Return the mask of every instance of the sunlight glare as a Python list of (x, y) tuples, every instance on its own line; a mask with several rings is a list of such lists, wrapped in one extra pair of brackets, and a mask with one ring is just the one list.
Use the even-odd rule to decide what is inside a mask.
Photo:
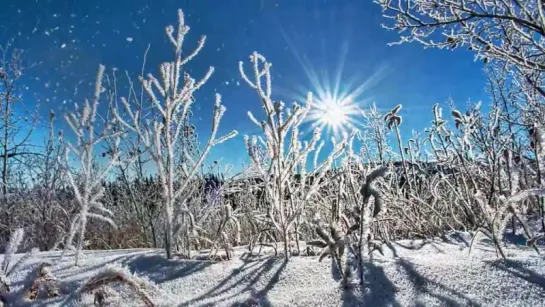
[(349, 123), (350, 108), (348, 104), (338, 100), (329, 98), (319, 101), (315, 102), (314, 109), (311, 113), (311, 117), (320, 122), (320, 126), (326, 126), (336, 132), (345, 129), (342, 129), (344, 125)]
[(330, 91), (319, 88), (317, 89), (318, 95), (314, 99), (312, 103), (312, 107), (308, 115), (306, 120), (312, 123), (312, 128), (324, 129), (329, 132), (332, 132), (335, 137), (358, 129), (358, 115), (360, 115), (360, 107), (358, 103), (354, 101), (351, 94), (341, 94), (337, 96)]

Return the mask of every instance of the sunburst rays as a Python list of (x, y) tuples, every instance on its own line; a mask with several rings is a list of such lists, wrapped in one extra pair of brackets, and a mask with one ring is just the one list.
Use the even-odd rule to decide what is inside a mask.
[(313, 67), (308, 59), (300, 54), (298, 49), (284, 31), (282, 31), (285, 41), (302, 68), (308, 80), (307, 86), (299, 85), (299, 92), (283, 91), (297, 101), (304, 101), (307, 92), (312, 92), (314, 97), (311, 109), (305, 121), (310, 124), (306, 133), (318, 128), (336, 137), (354, 130), (358, 130), (361, 126), (361, 110), (371, 104), (371, 97), (370, 89), (383, 77), (386, 67), (383, 66), (371, 75), (364, 79), (359, 76), (346, 77), (345, 65), (349, 48), (348, 40), (344, 40), (340, 46), (340, 50), (337, 54), (337, 62), (333, 73), (329, 72), (327, 68), (328, 63), (324, 63), (324, 67)]

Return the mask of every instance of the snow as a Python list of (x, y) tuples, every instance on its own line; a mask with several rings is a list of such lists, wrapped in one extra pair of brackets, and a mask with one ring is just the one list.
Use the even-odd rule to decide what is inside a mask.
[[(165, 259), (163, 251), (148, 249), (99, 251), (85, 251), (81, 267), (73, 267), (73, 257), (66, 257), (64, 261), (59, 261), (60, 252), (45, 252), (12, 278), (12, 297), (21, 297), (21, 292), (31, 281), (25, 277), (41, 262), (53, 263), (53, 273), (61, 282), (61, 294), (72, 293), (84, 281), (106, 265), (115, 264), (123, 265), (136, 275), (149, 279), (161, 289), (151, 296), (159, 306), (396, 306), (542, 306), (545, 295), (545, 260), (527, 247), (510, 245), (506, 250), (510, 259), (505, 261), (498, 258), (491, 243), (486, 239), (476, 242), (472, 254), (468, 255), (470, 237), (459, 232), (434, 241), (401, 241), (393, 244), (393, 249), (384, 248), (385, 255), (373, 254), (373, 260), (367, 264), (366, 290), (362, 293), (356, 285), (350, 290), (343, 290), (330, 260), (318, 262), (317, 257), (304, 256), (291, 258), (287, 263), (267, 252), (259, 256), (249, 256), (247, 248), (237, 247), (235, 260), (219, 262), (195, 260)], [(61, 306), (67, 295), (55, 299), (30, 302), (16, 300), (16, 306)], [(140, 301), (127, 292), (122, 292), (119, 300), (122, 306), (142, 306)], [(72, 302), (69, 306), (92, 306), (93, 299), (89, 294), (82, 298), (81, 305)]]

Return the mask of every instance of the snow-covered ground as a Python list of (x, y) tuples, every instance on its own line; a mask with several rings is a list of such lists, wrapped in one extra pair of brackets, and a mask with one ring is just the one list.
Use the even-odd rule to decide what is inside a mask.
[[(525, 247), (510, 246), (507, 250), (510, 257), (508, 261), (498, 259), (490, 242), (484, 238), (474, 246), (472, 253), (468, 256), (469, 238), (453, 235), (434, 242), (425, 243), (421, 242), (402, 241), (394, 244), (395, 252), (385, 247), (385, 256), (375, 254), (373, 263), (367, 264), (366, 289), (363, 293), (358, 287), (348, 291), (342, 289), (329, 259), (319, 263), (317, 257), (293, 257), (287, 264), (282, 259), (269, 256), (251, 257), (243, 253), (248, 249), (237, 250), (237, 256), (234, 260), (221, 262), (179, 260), (166, 260), (160, 250), (132, 250), (86, 251), (82, 267), (72, 267), (73, 257), (68, 257), (64, 262), (58, 262), (59, 252), (42, 253), (13, 278), (11, 298), (20, 297), (24, 288), (28, 288), (33, 268), (43, 261), (53, 263), (53, 273), (61, 282), (61, 298), (28, 302), (21, 299), (15, 301), (16, 306), (64, 306), (65, 293), (73, 291), (86, 279), (108, 264), (121, 264), (137, 275), (146, 277), (157, 285), (161, 290), (151, 296), (158, 306), (545, 306), (545, 259), (533, 250)], [(143, 306), (139, 300), (124, 293), (118, 300), (118, 306)], [(92, 306), (93, 296), (87, 295), (79, 302), (80, 306)], [(74, 301), (68, 306), (79, 306)]]

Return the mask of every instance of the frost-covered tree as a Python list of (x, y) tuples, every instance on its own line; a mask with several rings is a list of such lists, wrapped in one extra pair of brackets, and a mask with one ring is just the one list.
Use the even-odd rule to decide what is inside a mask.
[[(136, 134), (144, 145), (157, 168), (162, 187), (162, 200), (165, 213), (165, 246), (167, 258), (171, 259), (172, 245), (174, 240), (182, 231), (184, 223), (192, 224), (194, 220), (192, 215), (187, 206), (186, 202), (193, 192), (191, 182), (212, 147), (225, 141), (235, 136), (237, 132), (233, 131), (223, 136), (217, 136), (218, 128), (222, 117), (226, 109), (221, 103), (221, 96), (216, 94), (213, 116), (211, 134), (206, 144), (196, 156), (192, 156), (184, 146), (183, 137), (184, 129), (188, 128), (187, 120), (192, 106), (195, 101), (194, 93), (206, 83), (214, 71), (211, 66), (202, 79), (197, 81), (184, 71), (185, 65), (195, 57), (203, 47), (205, 42), (204, 36), (199, 40), (197, 48), (192, 52), (182, 56), (182, 49), (185, 37), (190, 29), (185, 23), (182, 10), (178, 10), (178, 25), (176, 33), (173, 26), (165, 27), (166, 35), (174, 50), (174, 59), (169, 62), (165, 62), (160, 65), (160, 80), (151, 74), (139, 78), (152, 107), (158, 115), (142, 124), (140, 120), (143, 115), (138, 111), (133, 111), (129, 100), (122, 98), (121, 101), (129, 119), (125, 118), (115, 109), (115, 116), (124, 126)], [(183, 157), (181, 161), (177, 159), (177, 154), (180, 150)]]
[(382, 7), (385, 17), (392, 21), (383, 26), (388, 29), (398, 31), (401, 35), (401, 39), (393, 44), (399, 44), (407, 42), (418, 42), (427, 47), (435, 47), (443, 49), (452, 49), (464, 47), (476, 53), (476, 58), (488, 63), (498, 64), (517, 78), (520, 86), (526, 89), (526, 95), (536, 91), (542, 100), (545, 96), (545, 89), (543, 83), (543, 75), (545, 71), (544, 57), (545, 43), (545, 9), (541, 0), (525, 1), (485, 0), (451, 0), (447, 1), (431, 0), (373, 0)]
[[(324, 177), (330, 169), (334, 161), (343, 154), (348, 140), (347, 136), (340, 142), (336, 143), (332, 151), (322, 162), (318, 163), (319, 154), (325, 143), (321, 138), (321, 131), (317, 128), (309, 141), (302, 141), (300, 134), (301, 126), (312, 106), (312, 93), (308, 94), (306, 103), (303, 107), (295, 103), (291, 109), (285, 110), (283, 102), (272, 100), (271, 63), (267, 62), (264, 56), (254, 52), (250, 57), (253, 67), (251, 78), (244, 73), (243, 62), (239, 63), (240, 74), (249, 86), (256, 90), (265, 111), (265, 120), (258, 121), (250, 111), (248, 114), (251, 120), (263, 130), (264, 137), (254, 137), (245, 136), (247, 150), (254, 165), (265, 184), (268, 205), (268, 216), (275, 229), (280, 233), (285, 245), (284, 253), (287, 260), (289, 256), (289, 238), (290, 232), (312, 197), (325, 182)], [(312, 180), (308, 180), (307, 160), (314, 152), (314, 166), (311, 172)], [(298, 172), (301, 179), (296, 182), (294, 177)]]
[(370, 141), (369, 145), (362, 139), (362, 151), (365, 152), (368, 161), (377, 161), (382, 164), (387, 160), (387, 156), (391, 154), (388, 151), (389, 147), (388, 138), (389, 130), (386, 123), (383, 119), (384, 115), (380, 113), (375, 104), (374, 104), (364, 111), (363, 109), (361, 113), (363, 120), (363, 131), (362, 136)]
[[(121, 132), (112, 130), (113, 122), (106, 122), (99, 128), (98, 110), (101, 92), (103, 91), (102, 82), (105, 67), (100, 65), (95, 83), (94, 96), (91, 102), (86, 99), (82, 108), (77, 106), (75, 111), (65, 115), (65, 119), (74, 133), (76, 142), (67, 142), (63, 162), (64, 170), (75, 195), (80, 211), (72, 217), (69, 233), (66, 240), (64, 250), (73, 249), (74, 236), (78, 236), (75, 262), (77, 266), (83, 247), (88, 218), (95, 218), (106, 222), (115, 227), (115, 223), (107, 216), (112, 215), (111, 211), (104, 207), (101, 201), (105, 191), (102, 184), (110, 169), (121, 162), (118, 148)], [(109, 161), (104, 169), (99, 170), (97, 166), (98, 161), (95, 150), (96, 146), (107, 139), (114, 139), (114, 145), (109, 155)], [(78, 165), (76, 171), (72, 170), (71, 156), (75, 157)]]

